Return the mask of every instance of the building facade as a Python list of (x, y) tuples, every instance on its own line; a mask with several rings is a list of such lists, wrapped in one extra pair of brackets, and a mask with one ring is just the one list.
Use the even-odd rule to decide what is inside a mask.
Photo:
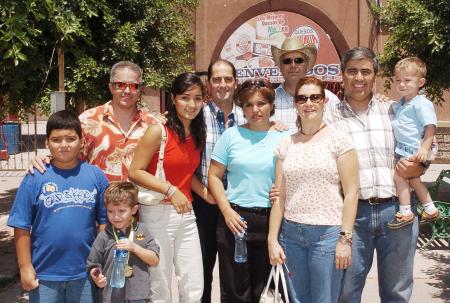
[[(202, 0), (196, 12), (195, 33), (195, 71), (204, 73), (211, 61), (221, 58), (229, 60), (236, 66), (239, 81), (254, 77), (265, 77), (275, 83), (282, 82), (278, 69), (271, 59), (270, 44), (279, 45), (288, 36), (295, 36), (307, 43), (314, 43), (318, 49), (318, 57), (314, 69), (309, 73), (327, 82), (327, 88), (337, 93), (340, 91), (341, 75), (339, 67), (340, 57), (349, 49), (356, 46), (366, 46), (378, 53), (382, 53), (388, 34), (381, 31), (371, 15), (369, 6), (372, 1), (356, 0), (341, 0), (337, 1), (321, 0), (302, 1), (298, 0)], [(446, 93), (444, 97), (446, 101), (443, 106), (435, 106), (439, 122), (438, 137), (440, 149), (438, 162), (449, 162), (450, 156), (450, 94)], [(384, 78), (378, 77), (376, 84), (376, 92), (384, 93)], [(393, 90), (386, 93), (393, 99), (399, 99)]]

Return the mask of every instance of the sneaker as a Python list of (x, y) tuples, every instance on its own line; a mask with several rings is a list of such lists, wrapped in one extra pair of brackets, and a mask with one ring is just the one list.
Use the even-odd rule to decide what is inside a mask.
[(399, 229), (403, 227), (413, 223), (415, 218), (414, 214), (411, 211), (409, 215), (404, 215), (399, 212), (397, 212), (394, 220), (393, 220), (387, 224), (390, 229)]
[(432, 214), (428, 214), (427, 212), (423, 211), (421, 214), (420, 224), (423, 224), (431, 222), (436, 220), (440, 218), (440, 214), (439, 210), (435, 210), (437, 211)]

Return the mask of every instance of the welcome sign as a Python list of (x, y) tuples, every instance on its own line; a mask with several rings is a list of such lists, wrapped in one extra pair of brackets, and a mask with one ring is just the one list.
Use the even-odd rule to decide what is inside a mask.
[(319, 78), (323, 81), (332, 82), (341, 82), (342, 78), (339, 65), (340, 61), (336, 50), (328, 34), (316, 23), (312, 20), (301, 15), (295, 13), (284, 11), (278, 11), (259, 15), (249, 20), (243, 24), (229, 37), (221, 51), (220, 57), (233, 63), (237, 70), (237, 76), (240, 83), (248, 79), (255, 78), (265, 78), (274, 83), (279, 83), (283, 82), (283, 78), (279, 70), (272, 59), (271, 50), (271, 44), (280, 47), (286, 37), (295, 37), (303, 41), (304, 44), (314, 44), (318, 50), (318, 54), (316, 64), (312, 70), (308, 72), (308, 75), (313, 75)]

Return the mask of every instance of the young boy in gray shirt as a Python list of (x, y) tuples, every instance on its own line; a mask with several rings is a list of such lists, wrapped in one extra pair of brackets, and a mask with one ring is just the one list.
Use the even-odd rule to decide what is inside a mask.
[[(150, 301), (150, 280), (148, 266), (156, 266), (159, 262), (159, 248), (154, 239), (143, 225), (136, 221), (134, 216), (138, 209), (138, 189), (131, 182), (122, 181), (111, 183), (105, 192), (104, 198), (109, 222), (104, 230), (97, 237), (91, 249), (87, 263), (88, 272), (97, 287), (102, 288), (98, 301), (103, 303), (128, 302), (141, 303)], [(116, 249), (128, 251), (128, 258), (125, 267), (125, 284), (123, 288), (112, 288), (110, 283), (113, 266), (113, 261)]]

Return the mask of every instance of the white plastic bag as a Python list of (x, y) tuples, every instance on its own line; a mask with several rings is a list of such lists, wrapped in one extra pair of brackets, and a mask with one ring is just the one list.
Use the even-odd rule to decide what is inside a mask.
[[(273, 265), (267, 283), (260, 298), (259, 303), (283, 303), (281, 295), (278, 288), (280, 275), (281, 277), (282, 285), (285, 299), (287, 303), (289, 303), (289, 299), (285, 277), (283, 272), (283, 268), (281, 264), (278, 264), (274, 266)], [(275, 286), (275, 290), (269, 288), (272, 280), (274, 281)]]

